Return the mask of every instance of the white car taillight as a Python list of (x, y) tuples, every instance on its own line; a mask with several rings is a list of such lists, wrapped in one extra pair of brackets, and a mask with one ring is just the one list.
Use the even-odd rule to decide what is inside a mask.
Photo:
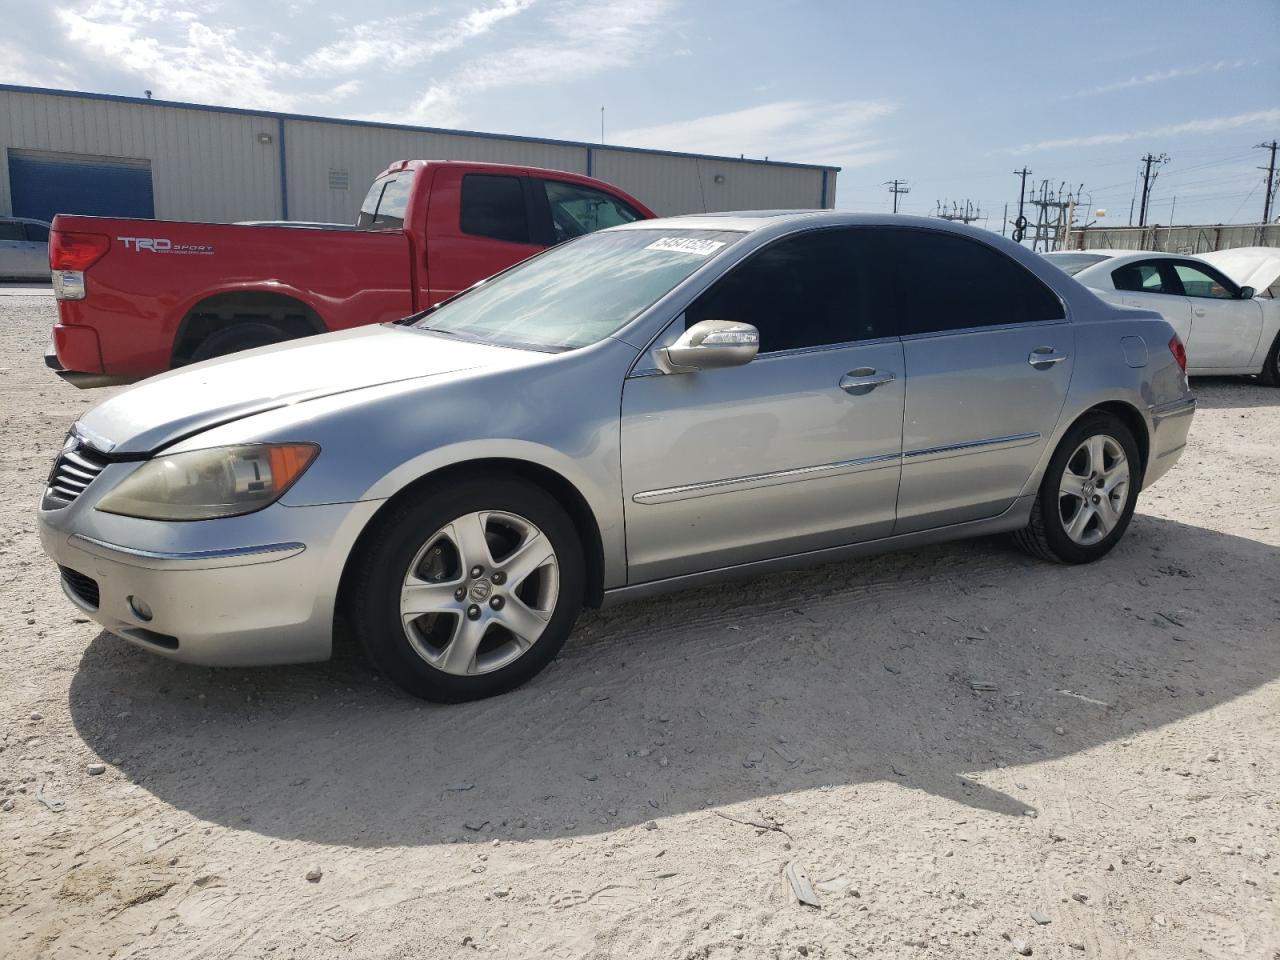
[(51, 275), (55, 298), (59, 300), (83, 300), (86, 294), (85, 285), (85, 275), (83, 271), (63, 270), (54, 270)]

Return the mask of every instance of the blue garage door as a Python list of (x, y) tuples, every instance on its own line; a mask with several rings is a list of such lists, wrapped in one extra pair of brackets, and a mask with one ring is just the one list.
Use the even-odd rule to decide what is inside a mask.
[(150, 161), (10, 150), (8, 159), (13, 215), (50, 221), (59, 213), (103, 216), (153, 218), (154, 206)]

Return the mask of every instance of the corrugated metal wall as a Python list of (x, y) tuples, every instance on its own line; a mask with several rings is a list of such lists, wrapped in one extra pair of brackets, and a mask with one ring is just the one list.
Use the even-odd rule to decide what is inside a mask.
[[(434, 131), (292, 117), (111, 97), (45, 92), (7, 86), (0, 90), (0, 215), (12, 213), (6, 149), (151, 160), (156, 216), (163, 219), (226, 221), (276, 218), (352, 223), (371, 180), (390, 163), (401, 159), (464, 160), (522, 164), (591, 174), (622, 187), (662, 214), (743, 209), (810, 208), (835, 205), (835, 169), (618, 149), (592, 145)], [(286, 178), (282, 191), (282, 149)]]
[(1185, 254), (1192, 254), (1251, 246), (1265, 246), (1280, 247), (1280, 224), (1245, 224), (1241, 225), (1211, 225), (1123, 227), (1096, 227), (1072, 231), (1068, 249), (1124, 249), (1147, 250)]
[[(157, 104), (138, 104), (0, 91), (0, 147), (72, 154), (150, 160), (157, 218), (221, 221), (278, 216), (280, 205), (279, 161), (275, 139), (276, 122), (273, 118), (168, 107)], [(0, 214), (12, 213), (7, 156), (0, 159)], [(264, 145), (257, 142), (259, 132), (273, 134), (273, 143)]]

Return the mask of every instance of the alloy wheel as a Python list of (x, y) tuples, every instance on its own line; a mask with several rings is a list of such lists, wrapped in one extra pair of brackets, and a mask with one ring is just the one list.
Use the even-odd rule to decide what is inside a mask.
[(1104, 434), (1097, 434), (1083, 440), (1067, 461), (1059, 486), (1059, 516), (1067, 536), (1076, 543), (1087, 546), (1097, 543), (1109, 535), (1123, 516), (1129, 492), (1130, 468), (1123, 447), (1115, 438)]
[(539, 640), (553, 614), (559, 594), (559, 564), (551, 541), (536, 525), (514, 513), (475, 512), (459, 517), (432, 534), (410, 562), (401, 590), (400, 608), (404, 631), (414, 651), (432, 667), (457, 676), (485, 674), (500, 669), (520, 658)]

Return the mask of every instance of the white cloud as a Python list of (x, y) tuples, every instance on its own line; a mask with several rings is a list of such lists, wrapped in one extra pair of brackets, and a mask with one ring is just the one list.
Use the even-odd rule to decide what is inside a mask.
[(1271, 109), (1224, 117), (1200, 119), (1156, 128), (1052, 139), (1006, 148), (1002, 152), (1013, 155), (1019, 155), (1053, 149), (1116, 144), (1140, 139), (1145, 140), (1189, 134), (1213, 133), (1246, 127), (1270, 127), (1280, 123), (1280, 109)]
[(1221, 60), (1192, 67), (1176, 67), (1133, 76), (1128, 79), (1087, 88), (1066, 95), (1061, 99), (1073, 99), (1105, 94), (1163, 82), (1176, 79), (1245, 68), (1257, 65), (1257, 60)]
[[(100, 0), (81, 13), (63, 9), (56, 13), (70, 42), (104, 58), (136, 75), (161, 98), (257, 106), (285, 110), (292, 109), (303, 99), (280, 91), (277, 81), (287, 70), (268, 49), (252, 50), (233, 28), (209, 26), (202, 22), (208, 7), (194, 3), (181, 7), (163, 0)], [(162, 27), (163, 37), (152, 32)]]
[[(543, 22), (545, 39), (495, 50), (470, 61), (446, 78), (427, 87), (406, 112), (394, 114), (395, 119), (439, 125), (457, 122), (461, 114), (459, 103), (468, 95), (492, 89), (563, 83), (630, 66), (652, 51), (662, 25), (675, 4), (675, 0), (562, 0)], [(392, 119), (384, 114), (370, 119)]]
[(772, 102), (744, 109), (653, 126), (624, 130), (611, 139), (626, 145), (733, 156), (740, 155), (833, 164), (850, 168), (875, 164), (892, 154), (871, 132), (876, 123), (896, 112), (897, 104), (887, 100), (851, 100), (832, 102), (792, 100)]
[(431, 26), (429, 13), (415, 13), (356, 24), (340, 41), (321, 47), (304, 60), (302, 68), (313, 73), (350, 72), (370, 66), (400, 68), (421, 64), (441, 54), (455, 50), (491, 31), (496, 25), (527, 10), (537, 0), (499, 0), (487, 6), (477, 7), (440, 29)]

